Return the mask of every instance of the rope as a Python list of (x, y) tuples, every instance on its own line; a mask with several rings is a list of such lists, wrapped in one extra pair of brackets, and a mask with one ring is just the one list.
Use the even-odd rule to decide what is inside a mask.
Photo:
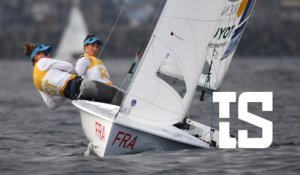
[[(211, 93), (211, 121), (210, 128), (211, 126), (210, 133), (210, 138), (212, 142), (213, 139), (213, 129), (212, 129), (214, 126), (214, 115), (213, 100), (213, 93)], [(207, 75), (204, 85), (205, 88), (210, 89), (211, 89), (210, 78), (211, 72), (213, 61), (211, 61), (210, 65), (209, 70), (206, 75)]]
[[(211, 126), (210, 133), (210, 138), (212, 142), (213, 140), (213, 135), (214, 129), (213, 131), (214, 123), (214, 114), (213, 97), (213, 91), (211, 90), (211, 119), (210, 128)], [(212, 63), (213, 65), (213, 58), (211, 58), (211, 62), (210, 69), (207, 75), (206, 80), (204, 84), (204, 87), (210, 89), (211, 89), (211, 84), (210, 79), (211, 71), (213, 68)], [(216, 70), (214, 71), (218, 74), (216, 76), (217, 78), (217, 82), (219, 76), (218, 76), (220, 68), (220, 64), (217, 72)], [(218, 25), (218, 28), (220, 28), (221, 24), (221, 20), (223, 19), (220, 19), (220, 21)], [(212, 42), (216, 42), (217, 39), (213, 39)], [(225, 7), (225, 3), (226, 3), (224, 0), (223, 6)], [(203, 102), (202, 104), (202, 109), (203, 107)]]
[[(214, 120), (214, 113), (213, 98), (213, 92), (211, 95), (211, 127), (210, 134), (211, 142), (213, 139), (213, 134)], [(209, 86), (210, 88), (210, 84), (209, 82)]]
[[(108, 36), (103, 46), (103, 48), (102, 48), (100, 53), (99, 53), (98, 57), (99, 59), (105, 49), (106, 46), (111, 36), (111, 35), (113, 32), (124, 10), (128, 0), (124, 0), (124, 2), (119, 14), (118, 14), (117, 18), (114, 23), (113, 27), (112, 27)], [(114, 97), (112, 101), (112, 103), (115, 102), (117, 96), (120, 92), (120, 90), (118, 90), (118, 91)]]
[(124, 10), (128, 0), (124, 0), (124, 2), (120, 12), (116, 20), (115, 21), (115, 22), (111, 30), (110, 31), (110, 32), (103, 46), (103, 48), (102, 48), (100, 53), (99, 53), (98, 57), (99, 59), (102, 54), (107, 44), (107, 43), (109, 40), (113, 31), (114, 31), (116, 24), (117, 24), (120, 17)]

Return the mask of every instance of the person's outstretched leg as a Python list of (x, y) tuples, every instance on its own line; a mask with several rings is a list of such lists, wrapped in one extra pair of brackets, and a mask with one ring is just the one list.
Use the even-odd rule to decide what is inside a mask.
[(124, 96), (124, 92), (120, 91), (119, 90), (118, 88), (111, 86), (101, 82), (90, 80), (83, 80), (81, 83), (80, 89), (81, 93), (79, 98), (82, 99), (98, 101), (98, 102), (111, 103), (116, 105), (120, 105), (122, 101)]

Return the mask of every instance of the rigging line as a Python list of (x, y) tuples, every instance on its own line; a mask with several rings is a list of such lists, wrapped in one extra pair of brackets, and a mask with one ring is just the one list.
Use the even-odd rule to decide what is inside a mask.
[[(210, 130), (209, 134), (210, 132), (210, 138), (212, 142), (213, 140), (213, 136), (214, 128), (213, 130), (214, 124), (214, 113), (213, 98), (213, 92), (211, 92), (211, 123)], [(208, 86), (208, 89), (211, 89), (210, 74), (209, 72), (207, 75), (207, 79), (205, 83), (205, 86)], [(212, 61), (211, 64), (212, 66)]]
[[(211, 123), (210, 130), (209, 134), (210, 132), (210, 138), (212, 142), (213, 138), (213, 136), (214, 128), (213, 130), (214, 124), (214, 115), (213, 100), (213, 94), (212, 89), (211, 91)], [(211, 87), (211, 83), (210, 78), (211, 72), (213, 61), (213, 59), (210, 64), (209, 71), (208, 71), (206, 79), (204, 85), (205, 88), (211, 89)]]
[[(213, 137), (214, 129), (213, 130), (214, 124), (214, 112), (213, 95), (213, 91), (211, 94), (211, 116), (210, 137), (211, 141), (213, 141)], [(210, 69), (214, 69), (215, 73), (216, 73), (216, 82), (219, 82), (219, 77), (221, 62), (220, 62), (217, 70), (215, 70), (216, 69), (213, 65), (212, 67), (213, 62), (212, 60)], [(209, 89), (211, 89), (210, 73), (209, 75), (208, 73), (207, 77), (209, 81), (206, 81), (206, 87), (208, 84)], [(227, 17), (225, 17), (221, 16), (220, 21), (218, 25), (218, 27), (220, 27), (223, 19)], [(227, 24), (229, 24), (231, 20), (230, 16), (228, 21), (227, 19)], [(226, 4), (225, 1), (223, 5), (225, 8)], [(223, 48), (223, 55), (224, 53), (224, 49), (226, 48)], [(227, 61), (229, 60), (225, 60)], [(227, 62), (226, 63), (227, 66)]]
[[(214, 123), (214, 111), (213, 96), (213, 92), (211, 95), (211, 122), (210, 137), (211, 141), (213, 141), (213, 135), (214, 129), (213, 131)], [(209, 85), (210, 87), (210, 82)]]
[[(161, 0), (159, 5), (153, 18), (151, 22), (151, 26), (153, 26), (154, 22), (155, 22), (160, 10), (164, 0)], [(147, 40), (144, 40), (138, 52), (138, 55), (140, 55), (143, 47), (144, 47), (145, 44)], [(123, 81), (121, 85), (122, 88), (127, 80), (128, 82), (129, 75), (130, 74), (127, 74)], [(149, 38), (148, 35), (150, 34), (146, 34), (150, 32), (149, 29), (147, 30), (146, 31), (144, 35), (147, 35), (147, 38)], [(129, 83), (129, 87), (128, 85), (126, 92), (127, 90), (127, 93), (131, 85)], [(131, 83), (133, 80), (134, 76), (135, 75), (130, 75), (133, 76), (131, 79)], [(138, 67), (135, 71), (136, 72), (138, 71)], [(122, 106), (123, 102), (122, 103), (120, 106)], [(124, 99), (126, 97), (125, 95)], [(139, 65), (134, 65), (137, 66)]]
[[(151, 23), (152, 27), (155, 21), (155, 17), (156, 18), (161, 7), (163, 3), (162, 2), (166, 0), (161, 0), (160, 4), (152, 21), (152, 25)], [(148, 51), (147, 49), (145, 52), (149, 52), (149, 50), (154, 41), (155, 37), (156, 37), (154, 33), (153, 37), (149, 38), (151, 37), (148, 37), (150, 41), (148, 45), (149, 45)], [(140, 68), (140, 66), (143, 62), (145, 60), (141, 59), (139, 64), (138, 65), (137, 70), (136, 68), (135, 72), (138, 72)], [(143, 42), (141, 48), (140, 46), (140, 51), (141, 51), (143, 46), (147, 40), (143, 40), (145, 41)], [(145, 34), (146, 35), (148, 35), (146, 34), (150, 32), (150, 31), (146, 31)], [(134, 81), (132, 80), (136, 77), (134, 76), (131, 81), (132, 82)], [(129, 89), (131, 85), (129, 85), (128, 89)], [(131, 82), (130, 84), (132, 84)]]
[[(125, 95), (122, 102), (121, 101), (120, 107), (118, 111), (115, 116), (115, 120), (116, 119), (124, 105), (125, 101), (124, 99), (126, 99), (128, 95), (129, 89), (131, 88), (133, 80), (135, 79), (136, 75), (135, 73), (128, 87)], [(151, 46), (155, 38), (155, 34), (153, 38), (150, 42), (150, 44)], [(139, 71), (140, 66), (143, 61), (142, 59), (141, 62), (136, 70), (137, 71)], [(145, 51), (148, 52), (149, 52), (149, 48), (148, 50)]]
[[(151, 22), (150, 25), (152, 29), (151, 31), (153, 30), (153, 26), (155, 21), (156, 21), (157, 17), (163, 3), (163, 1), (164, 1), (166, 0), (161, 0), (159, 5)], [(138, 52), (139, 56), (141, 54), (142, 48), (143, 48), (145, 44), (148, 39), (145, 39), (142, 43)], [(147, 38), (149, 38), (152, 36), (148, 36), (150, 32), (149, 27), (145, 32), (144, 36), (145, 34)]]
[[(157, 18), (159, 11), (160, 10), (164, 0), (161, 0), (160, 3), (160, 4), (152, 21), (152, 25), (151, 23), (152, 27), (154, 23), (156, 18)], [(124, 97), (125, 100), (128, 95), (129, 89), (131, 88), (132, 84), (132, 83), (134, 80), (136, 76), (136, 74), (134, 74), (129, 85), (127, 89), (127, 91)], [(149, 52), (149, 49), (151, 45), (152, 45), (155, 38), (155, 35), (152, 36), (154, 37), (149, 39), (152, 41), (150, 41), (148, 50), (144, 51), (146, 52)], [(120, 106), (119, 110), (115, 116), (115, 118), (116, 118), (121, 110), (121, 109), (124, 105), (124, 100), (123, 100)], [(139, 64), (136, 70), (134, 71), (137, 72), (138, 72), (140, 68), (140, 66), (143, 62), (144, 60), (142, 59)], [(145, 41), (143, 42), (141, 48), (140, 46), (139, 55), (144, 45), (147, 40), (143, 40)], [(146, 35), (151, 31), (146, 31), (145, 34)], [(127, 77), (127, 75), (123, 81), (124, 83), (126, 79)]]
[(116, 25), (118, 22), (120, 17), (124, 10), (128, 0), (124, 0), (124, 3), (118, 16), (117, 19), (116, 19), (114, 24), (111, 30), (110, 31), (110, 32), (102, 48), (100, 53), (99, 53), (98, 57), (99, 59), (102, 54), (106, 46), (109, 39), (110, 39), (111, 35), (114, 30)]
[[(111, 36), (111, 35), (115, 28), (119, 20), (119, 19), (121, 16), (124, 10), (128, 0), (124, 0), (124, 2), (119, 14), (118, 15), (112, 28), (110, 31), (110, 32), (104, 44), (102, 49), (101, 50), (101, 51), (98, 56), (99, 59), (105, 49), (106, 46)], [(120, 92), (120, 90), (118, 90), (118, 91), (114, 97), (112, 101), (113, 102), (115, 101), (117, 96)]]
[[(159, 10), (160, 10), (163, 3), (163, 1), (164, 1), (166, 0), (161, 0), (159, 5), (151, 22), (150, 25), (151, 26), (153, 27), (153, 25), (158, 15)], [(146, 42), (146, 41), (145, 39), (142, 43), (140, 48), (138, 52), (137, 51), (139, 57), (139, 55), (140, 55), (144, 46)], [(131, 78), (128, 76), (134, 76), (132, 75), (127, 74), (121, 85), (122, 88), (127, 80), (128, 82), (128, 78)], [(147, 30), (146, 30), (144, 35), (147, 35), (147, 38), (149, 38), (147, 33), (149, 33), (149, 29)], [(134, 65), (137, 66), (139, 65)]]
[[(212, 66), (212, 68), (216, 78), (216, 82), (218, 82), (218, 75), (220, 68), (219, 66), (218, 70), (215, 66)], [(218, 26), (217, 29), (221, 27), (222, 25), (222, 23), (225, 17), (221, 14), (221, 16), (217, 26)], [(217, 38), (213, 38), (212, 41), (213, 43), (217, 43), (218, 39)], [(224, 1), (223, 6), (223, 10), (226, 6), (226, 1)], [(212, 61), (214, 59), (212, 55), (211, 58)]]
[(152, 26), (154, 24), (155, 20), (157, 17), (159, 10), (161, 9), (162, 3), (164, 0), (161, 0), (161, 1), (158, 8), (157, 9), (155, 14), (152, 20), (151, 25)]
[[(161, 0), (159, 5), (152, 20), (151, 24), (152, 28), (155, 21), (156, 17), (157, 18), (159, 10), (161, 9), (164, 0)], [(147, 51), (144, 52), (148, 52), (155, 38), (155, 35), (153, 35), (153, 38), (148, 37), (146, 38), (151, 38), (148, 40), (152, 39), (149, 44), (149, 47)], [(140, 54), (140, 51), (141, 53), (143, 46), (144, 48), (144, 45), (147, 40), (144, 40), (140, 48), (138, 53)], [(140, 66), (143, 61), (142, 59), (138, 65), (138, 67), (135, 71), (136, 73), (139, 69), (139, 64)], [(149, 36), (146, 34), (151, 32), (148, 30), (146, 30), (144, 35), (145, 35)], [(131, 81), (132, 82), (134, 77), (133, 77)], [(130, 86), (131, 85), (129, 85), (128, 90)]]

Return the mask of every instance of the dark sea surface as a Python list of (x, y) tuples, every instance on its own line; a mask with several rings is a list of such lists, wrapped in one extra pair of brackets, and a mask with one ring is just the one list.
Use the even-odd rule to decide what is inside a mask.
[[(40, 175), (57, 174), (146, 174), (243, 174), (247, 175), (256, 174), (300, 174), (300, 59), (278, 58), (269, 59), (259, 58), (246, 59), (240, 58), (235, 58), (222, 85), (221, 91), (235, 91), (239, 94), (248, 91), (273, 91), (273, 112), (261, 112), (261, 104), (251, 104), (248, 111), (273, 122), (273, 141), (272, 146), (266, 149), (207, 149), (183, 150), (172, 152), (147, 152), (131, 155), (100, 158), (94, 155), (85, 157), (83, 153), (86, 149), (88, 142), (81, 128), (79, 111), (68, 101), (56, 111), (52, 111), (47, 108), (38, 92), (34, 87), (32, 81), (32, 66), (29, 61), (0, 61), (0, 174), (36, 174)], [(197, 93), (194, 100), (190, 114), (194, 120), (210, 125), (211, 107), (210, 97), (206, 95), (206, 102), (202, 104), (199, 100), (201, 93)], [(105, 62), (116, 85), (120, 86), (130, 65), (130, 61), (117, 59), (106, 59)], [(237, 105), (233, 104), (231, 110), (231, 133), (236, 135), (238, 129), (248, 129), (251, 137), (261, 137), (261, 129), (237, 119)], [(214, 126), (218, 127), (218, 105), (214, 104)]]

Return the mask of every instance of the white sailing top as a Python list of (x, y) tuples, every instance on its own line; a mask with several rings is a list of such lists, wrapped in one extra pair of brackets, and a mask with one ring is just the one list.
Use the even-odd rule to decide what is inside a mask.
[(101, 60), (96, 58), (96, 57), (86, 54), (85, 54), (77, 61), (76, 66), (76, 68), (75, 68), (78, 75), (85, 79), (90, 79), (105, 83), (106, 84), (111, 85), (113, 84), (111, 80), (110, 81), (110, 76), (105, 66)]
[(48, 107), (49, 109), (54, 110), (60, 106), (66, 99), (65, 97), (59, 96), (54, 96), (50, 94), (45, 92), (39, 91), (44, 101)]
[(33, 81), (35, 86), (39, 91), (44, 101), (50, 109), (54, 110), (55, 109), (62, 104), (65, 100), (64, 94), (63, 94), (65, 86), (69, 80), (74, 78), (76, 77), (76, 73), (74, 68), (73, 65), (67, 62), (63, 61), (56, 60), (49, 58), (42, 58), (34, 65), (33, 74)]

